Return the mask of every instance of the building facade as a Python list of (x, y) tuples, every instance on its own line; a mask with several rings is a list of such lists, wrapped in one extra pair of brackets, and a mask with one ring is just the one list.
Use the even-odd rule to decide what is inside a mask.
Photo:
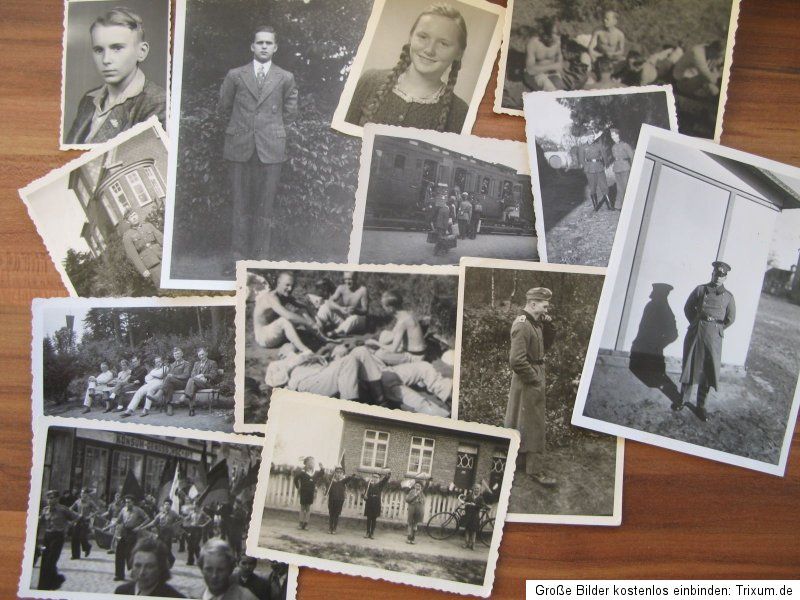
[(95, 258), (103, 253), (111, 237), (115, 232), (122, 233), (128, 226), (124, 218), (128, 210), (138, 213), (140, 220), (144, 220), (155, 210), (163, 207), (165, 199), (166, 148), (151, 128), (124, 142), (116, 148), (71, 172), (68, 185), (77, 198), (87, 218), (81, 233)]

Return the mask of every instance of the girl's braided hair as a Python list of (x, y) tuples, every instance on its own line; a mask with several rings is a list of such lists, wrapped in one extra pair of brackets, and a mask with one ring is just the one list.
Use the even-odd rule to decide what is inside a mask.
[[(393, 90), (401, 74), (405, 72), (411, 64), (410, 51), (410, 44), (404, 44), (399, 59), (385, 80), (367, 100), (359, 122), (361, 126), (373, 120), (374, 116), (387, 94)], [(431, 6), (418, 15), (410, 31), (410, 36), (413, 34), (421, 18), (426, 15), (435, 15), (451, 19), (457, 24), (459, 31), (459, 44), (462, 51), (467, 47), (467, 29), (465, 20), (459, 11), (449, 4), (438, 3)], [(461, 65), (461, 60), (457, 59), (451, 64), (449, 76), (441, 97), (442, 108), (437, 121), (436, 131), (444, 131), (446, 126), (453, 100), (454, 91)]]

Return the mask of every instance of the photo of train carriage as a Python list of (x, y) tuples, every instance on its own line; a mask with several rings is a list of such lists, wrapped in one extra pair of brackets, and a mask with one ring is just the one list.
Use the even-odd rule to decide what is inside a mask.
[[(487, 151), (480, 156), (470, 156), (467, 143), (462, 152), (421, 139), (375, 134), (369, 164), (360, 252), (354, 255), (351, 247), (351, 258), (363, 263), (456, 264), (461, 256), (474, 256), (528, 260), (538, 260), (534, 207), (530, 175), (513, 167), (516, 152), (526, 152), (514, 142), (493, 142), (505, 145), (496, 158), (512, 164), (486, 161)], [(471, 206), (466, 220), (460, 205), (465, 199)], [(524, 155), (516, 164), (525, 164), (528, 159)], [(442, 220), (452, 224), (445, 232)], [(442, 206), (446, 206), (444, 218), (439, 212)]]
[(480, 230), (484, 233), (502, 233), (535, 236), (535, 223), (530, 177), (501, 164), (490, 163), (464, 154), (457, 153), (423, 141), (386, 136), (376, 136), (373, 148), (364, 227), (380, 229), (426, 230), (430, 228), (430, 208), (437, 194), (446, 193), (453, 196), (456, 187), (481, 203), (483, 207)]

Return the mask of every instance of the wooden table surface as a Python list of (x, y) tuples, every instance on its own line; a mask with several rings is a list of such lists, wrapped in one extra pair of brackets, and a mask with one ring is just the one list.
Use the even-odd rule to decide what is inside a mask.
[[(509, 524), (505, 527), (493, 598), (522, 598), (525, 579), (588, 578), (796, 578), (800, 573), (800, 437), (795, 435), (785, 479), (764, 475), (636, 443), (627, 444), (624, 484), (623, 526), (616, 528)], [(30, 406), (30, 306), (31, 298), (68, 295), (17, 193), (17, 189), (79, 155), (58, 151), (61, 64), (62, 8), (61, 0), (0, 0), (0, 141), (0, 333), (0, 562), (7, 567), (0, 574), (0, 598), (15, 598), (20, 569), (29, 486), (31, 451)], [(743, 0), (724, 124), (723, 144), (800, 166), (800, 0)], [(348, 595), (386, 598), (446, 596), (409, 587), (309, 570), (300, 574), (299, 597), (303, 600)], [(491, 109), (495, 78), (482, 103), (475, 134), (524, 141), (524, 126), (521, 118), (495, 115)]]

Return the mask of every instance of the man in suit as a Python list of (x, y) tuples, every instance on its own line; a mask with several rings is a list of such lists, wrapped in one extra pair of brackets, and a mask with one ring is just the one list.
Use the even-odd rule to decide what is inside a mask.
[[(192, 366), (184, 357), (183, 351), (177, 347), (173, 349), (173, 356), (174, 360), (169, 369), (169, 372), (164, 379), (160, 389), (156, 395), (161, 394), (167, 408), (168, 414), (172, 414), (171, 406), (172, 398), (174, 391), (185, 388), (190, 378), (192, 370)], [(155, 396), (152, 400), (158, 400)]]
[(239, 561), (238, 567), (234, 573), (233, 578), (240, 586), (247, 589), (260, 600), (279, 600), (271, 596), (270, 583), (266, 578), (260, 576), (254, 572), (258, 563), (257, 559), (248, 556), (243, 554)]
[(198, 562), (205, 585), (205, 589), (201, 598), (211, 598), (215, 600), (258, 600), (254, 594), (246, 588), (241, 586), (233, 576), (236, 561), (231, 547), (223, 540), (215, 538), (208, 541), (201, 550)]
[(251, 47), (254, 60), (227, 73), (220, 90), (218, 113), (227, 120), (223, 153), (228, 168), (233, 208), (232, 248), (235, 259), (269, 257), (270, 222), (283, 164), (287, 159), (285, 125), (293, 121), (296, 115), (298, 93), (293, 75), (272, 63), (272, 58), (278, 46), (276, 33), (271, 26), (259, 26), (255, 31)]
[(552, 336), (551, 319), (548, 315), (552, 293), (548, 288), (538, 287), (526, 291), (526, 304), (521, 315), (515, 319), (511, 327), (509, 363), (513, 373), (506, 412), (504, 426), (520, 431), (519, 467), (524, 460), (525, 473), (542, 486), (551, 487), (558, 483), (544, 470), (545, 434), (545, 394), (546, 386), (544, 362), (544, 353)]
[[(196, 390), (209, 387), (218, 373), (218, 368), (216, 362), (208, 358), (208, 354), (206, 348), (200, 347), (197, 352), (198, 360), (193, 364), (189, 378), (186, 382), (182, 396), (188, 403), (189, 409), (189, 416), (194, 416), (194, 401)], [(166, 401), (166, 409), (169, 416), (173, 415), (173, 409), (171, 398), (167, 396)]]
[(696, 287), (687, 300), (684, 310), (689, 326), (684, 342), (681, 382), (681, 400), (671, 407), (678, 412), (689, 401), (694, 384), (698, 385), (695, 414), (702, 421), (706, 422), (708, 417), (705, 408), (705, 401), (711, 387), (718, 391), (720, 376), (722, 343), (725, 330), (735, 321), (735, 303), (733, 295), (723, 286), (731, 267), (726, 262), (716, 261), (712, 263), (713, 270), (710, 282)]

